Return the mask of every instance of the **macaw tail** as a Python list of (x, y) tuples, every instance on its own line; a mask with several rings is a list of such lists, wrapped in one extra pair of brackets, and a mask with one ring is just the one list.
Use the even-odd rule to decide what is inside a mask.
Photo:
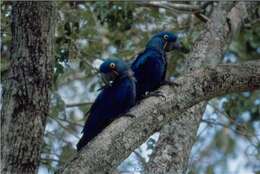
[(84, 134), (79, 141), (76, 146), (77, 146), (77, 150), (78, 152), (90, 141), (89, 137)]

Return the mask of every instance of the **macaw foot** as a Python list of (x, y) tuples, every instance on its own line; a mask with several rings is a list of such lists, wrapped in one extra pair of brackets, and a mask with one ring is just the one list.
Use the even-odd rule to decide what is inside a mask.
[(135, 105), (139, 105), (141, 103), (142, 99), (144, 99), (143, 95), (141, 98), (137, 100)]
[(143, 98), (145, 98), (153, 96), (158, 97), (163, 97), (166, 101), (166, 97), (161, 91), (157, 90), (157, 91), (146, 92)]
[(178, 87), (179, 85), (179, 84), (173, 81), (167, 80), (164, 81), (160, 84), (163, 85), (168, 85), (174, 87), (174, 86)]
[(121, 115), (125, 117), (136, 118), (136, 116), (130, 113), (125, 113), (127, 114), (123, 114)]

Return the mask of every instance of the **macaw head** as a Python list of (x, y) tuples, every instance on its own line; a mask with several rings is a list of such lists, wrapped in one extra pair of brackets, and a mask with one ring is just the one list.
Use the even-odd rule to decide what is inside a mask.
[(178, 36), (172, 32), (159, 32), (152, 37), (147, 44), (147, 47), (154, 47), (161, 50), (168, 52), (175, 49), (181, 49), (182, 46), (181, 45), (178, 40)]
[(101, 74), (102, 80), (107, 84), (109, 84), (119, 78), (123, 77), (129, 71), (129, 67), (123, 60), (119, 59), (106, 59), (100, 66), (99, 70)]

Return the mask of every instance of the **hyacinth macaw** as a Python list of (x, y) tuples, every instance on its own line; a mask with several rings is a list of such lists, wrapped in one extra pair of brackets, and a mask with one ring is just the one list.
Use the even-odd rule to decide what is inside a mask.
[(88, 113), (88, 117), (86, 121), (82, 132), (83, 134), (77, 145), (77, 150), (79, 151), (91, 140), (96, 136), (107, 126), (114, 120), (127, 112), (135, 103), (136, 91), (135, 84), (135, 80), (133, 76), (133, 72), (132, 72), (130, 67), (123, 61), (119, 59), (106, 59), (101, 65), (99, 69), (101, 73), (102, 78), (107, 85), (103, 87), (100, 93), (97, 97), (90, 109)]
[(166, 52), (176, 49), (181, 50), (185, 52), (187, 51), (181, 47), (178, 41), (178, 37), (174, 33), (170, 32), (159, 32), (152, 37), (148, 42), (144, 51), (138, 55), (132, 64), (131, 69), (133, 70), (136, 81), (136, 96), (137, 100), (141, 99), (145, 96), (146, 92), (150, 92), (155, 90), (164, 84), (170, 84), (170, 82), (165, 79), (167, 69), (167, 65)]

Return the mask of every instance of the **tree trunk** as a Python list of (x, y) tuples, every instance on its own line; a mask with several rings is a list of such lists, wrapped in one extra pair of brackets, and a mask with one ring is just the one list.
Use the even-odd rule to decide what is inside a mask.
[(53, 45), (54, 27), (53, 23), (54, 9), (52, 2), (14, 2), (12, 8), (12, 22), (11, 26), (12, 36), (11, 55), (10, 66), (6, 75), (3, 80), (3, 103), (1, 113), (1, 173), (16, 174), (26, 173), (27, 174), (36, 173), (39, 165), (41, 146), (43, 142), (43, 136), (49, 109), (50, 88), (52, 83), (53, 66)]
[[(160, 137), (158, 141), (154, 152), (150, 159), (148, 164), (147, 173), (152, 174), (160, 174), (173, 173), (180, 174), (184, 173), (187, 169), (188, 160), (189, 156), (192, 146), (196, 140), (196, 135), (198, 127), (206, 106), (207, 102), (205, 101), (191, 108), (182, 114), (178, 115), (175, 120), (168, 124), (164, 126), (160, 132)], [(209, 65), (216, 65), (220, 63), (223, 57), (223, 52), (226, 41), (227, 31), (225, 28), (226, 21), (225, 19), (230, 8), (225, 8), (225, 3), (219, 3), (217, 7), (215, 7), (209, 21), (207, 23), (204, 30), (201, 32), (200, 36), (196, 41), (194, 45), (193, 49), (190, 55), (188, 55), (183, 66), (183, 73), (189, 73), (193, 70), (199, 67)], [(188, 132), (185, 130), (189, 130)]]
[[(189, 156), (192, 146), (196, 140), (196, 135), (199, 124), (205, 109), (206, 103), (208, 102), (203, 102), (191, 108), (187, 111), (180, 115), (172, 122), (164, 127), (160, 132), (160, 137), (156, 147), (155, 151), (147, 165), (149, 174), (153, 173), (158, 174), (174, 173), (183, 174), (187, 169)], [(194, 46), (192, 53), (186, 59), (184, 67), (186, 72), (191, 72), (192, 70), (205, 65), (216, 65), (220, 63), (223, 57), (224, 47), (231, 37), (233, 37), (237, 30), (239, 31), (244, 17), (248, 16), (247, 11), (252, 11), (252, 7), (256, 4), (252, 3), (239, 2), (236, 5), (232, 3), (220, 3), (214, 10), (204, 30), (200, 35)], [(227, 16), (231, 23), (231, 28), (228, 29), (226, 21)], [(230, 10), (230, 8), (235, 5), (235, 7)], [(189, 132), (184, 131), (189, 129)]]

